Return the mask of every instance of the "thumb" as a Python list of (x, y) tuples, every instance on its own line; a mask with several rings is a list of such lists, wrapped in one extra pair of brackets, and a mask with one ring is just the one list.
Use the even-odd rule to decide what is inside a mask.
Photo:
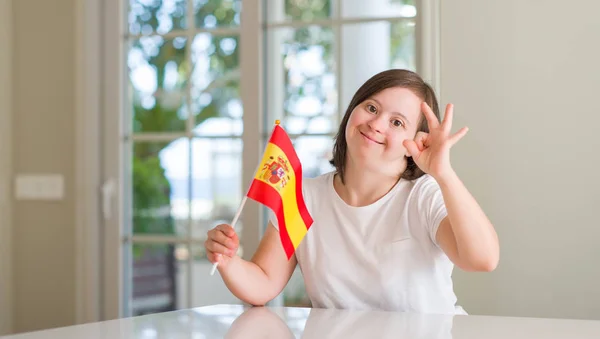
[(408, 155), (412, 156), (413, 158), (418, 156), (421, 152), (418, 147), (415, 141), (407, 139), (403, 141), (403, 144), (406, 149), (407, 149), (408, 153)]
[(236, 232), (232, 232), (234, 233), (230, 235), (230, 238), (235, 241), (239, 241), (239, 240), (238, 236)]

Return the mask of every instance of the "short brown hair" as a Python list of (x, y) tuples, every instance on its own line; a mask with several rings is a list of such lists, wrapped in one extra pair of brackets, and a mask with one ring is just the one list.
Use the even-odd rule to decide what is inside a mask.
[[(350, 103), (340, 124), (333, 148), (333, 156), (329, 164), (334, 166), (343, 183), (344, 181), (344, 171), (346, 163), (347, 145), (345, 132), (348, 121), (353, 110), (360, 104), (369, 98), (385, 89), (395, 87), (400, 87), (408, 89), (412, 91), (430, 106), (438, 120), (440, 120), (439, 106), (436, 96), (432, 87), (428, 84), (416, 73), (409, 70), (399, 69), (391, 69), (378, 73), (369, 79), (357, 90)], [(411, 156), (407, 160), (407, 166), (401, 177), (408, 180), (413, 180), (418, 178), (425, 174), (415, 163)], [(429, 132), (427, 121), (422, 115), (416, 132)]]

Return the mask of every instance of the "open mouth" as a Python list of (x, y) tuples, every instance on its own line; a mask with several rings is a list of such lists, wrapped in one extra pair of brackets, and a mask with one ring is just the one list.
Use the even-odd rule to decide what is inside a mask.
[(365, 134), (361, 132), (360, 132), (363, 137), (372, 142), (378, 144), (383, 145), (383, 143), (381, 142), (379, 142), (370, 137)]

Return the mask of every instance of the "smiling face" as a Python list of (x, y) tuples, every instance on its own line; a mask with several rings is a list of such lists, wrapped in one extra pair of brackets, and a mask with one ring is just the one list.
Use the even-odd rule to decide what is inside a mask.
[(402, 144), (404, 140), (414, 138), (421, 122), (421, 104), (423, 100), (416, 95), (412, 90), (400, 87), (391, 87), (378, 92), (357, 105), (352, 112), (346, 126), (345, 133), (348, 150), (347, 155), (352, 163), (371, 171), (389, 174), (396, 174), (406, 166), (406, 159), (407, 151)]
[[(366, 168), (390, 174), (398, 175), (407, 180), (414, 180), (424, 174), (410, 157), (406, 158), (406, 151), (402, 144), (404, 139), (414, 138), (417, 131), (429, 132), (426, 119), (421, 118), (420, 107), (421, 101), (425, 101), (431, 108), (438, 120), (440, 115), (437, 99), (432, 87), (428, 84), (415, 72), (403, 69), (389, 69), (376, 74), (370, 78), (356, 91), (345, 112), (335, 139), (331, 162), (343, 182), (348, 161), (352, 161), (353, 165), (366, 166)], [(364, 144), (367, 140), (372, 143)]]

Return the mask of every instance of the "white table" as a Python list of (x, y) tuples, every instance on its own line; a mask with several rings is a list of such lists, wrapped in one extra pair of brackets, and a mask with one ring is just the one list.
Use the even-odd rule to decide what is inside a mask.
[(234, 338), (306, 338), (310, 339), (333, 338), (351, 339), (360, 338), (455, 339), (495, 339), (499, 338), (522, 339), (556, 339), (560, 338), (579, 339), (600, 339), (600, 321), (479, 316), (461, 316), (427, 315), (381, 312), (368, 312), (298, 308), (273, 308), (265, 307), (245, 308), (239, 305), (218, 305), (88, 324), (22, 334), (1, 338), (22, 339), (61, 338), (65, 339), (84, 338), (90, 339), (103, 338)]

